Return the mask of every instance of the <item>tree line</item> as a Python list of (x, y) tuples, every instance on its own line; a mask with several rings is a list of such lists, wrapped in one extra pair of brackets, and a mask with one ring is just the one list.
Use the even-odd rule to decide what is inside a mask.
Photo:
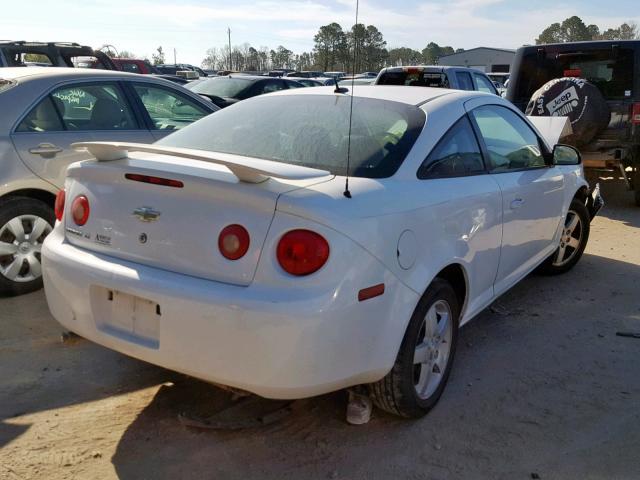
[(440, 56), (462, 51), (462, 49), (455, 50), (450, 46), (442, 47), (432, 41), (421, 51), (403, 47), (389, 49), (381, 31), (374, 25), (357, 24), (346, 30), (336, 22), (320, 27), (314, 38), (314, 48), (310, 51), (297, 54), (282, 45), (274, 49), (263, 46), (256, 49), (248, 43), (232, 46), (213, 47), (208, 49), (202, 63), (203, 68), (239, 71), (264, 71), (282, 68), (298, 70), (341, 71), (352, 72), (377, 71), (386, 66), (417, 64), (435, 64)]
[(536, 38), (536, 44), (561, 43), (578, 41), (601, 40), (631, 40), (640, 38), (640, 33), (637, 25), (633, 22), (628, 22), (624, 23), (617, 28), (609, 28), (605, 30), (601, 30), (597, 25), (593, 24), (586, 25), (580, 17), (576, 16), (572, 16), (561, 22), (557, 22), (550, 25)]
[[(366, 71), (377, 71), (386, 66), (437, 64), (440, 57), (465, 51), (461, 48), (455, 49), (450, 46), (441, 46), (434, 42), (429, 42), (421, 51), (406, 47), (388, 48), (382, 32), (374, 25), (357, 24), (346, 30), (339, 24), (335, 22), (320, 27), (314, 38), (314, 48), (309, 52), (296, 53), (282, 45), (272, 48), (265, 46), (255, 47), (248, 43), (233, 46), (209, 47), (201, 64), (203, 68), (210, 69), (238, 71), (265, 71), (284, 68), (297, 70), (340, 71), (359, 73)], [(536, 44), (568, 42), (590, 40), (623, 40), (640, 38), (640, 32), (635, 22), (626, 22), (616, 28), (601, 29), (595, 24), (586, 25), (579, 16), (572, 16), (562, 21), (551, 24), (535, 39)], [(161, 46), (152, 55), (152, 63), (160, 64), (165, 62), (165, 54)], [(133, 58), (135, 54), (127, 52)]]

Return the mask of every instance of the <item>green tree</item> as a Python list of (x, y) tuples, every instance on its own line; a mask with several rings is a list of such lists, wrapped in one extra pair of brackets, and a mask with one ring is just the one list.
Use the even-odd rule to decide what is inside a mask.
[(450, 46), (440, 47), (436, 42), (430, 42), (422, 51), (423, 60), (425, 64), (437, 64), (439, 57), (455, 53), (455, 50)]
[(159, 46), (156, 51), (156, 52), (152, 54), (152, 61), (154, 65), (164, 64), (165, 62), (165, 54), (163, 50), (162, 46)]
[(318, 64), (323, 71), (331, 71), (344, 66), (344, 62), (347, 52), (347, 38), (342, 28), (339, 24), (334, 22), (328, 25), (321, 26), (318, 32), (314, 37), (315, 46), (314, 47), (314, 53)]
[(556, 22), (552, 24), (543, 31), (535, 40), (536, 44), (560, 43), (564, 41), (562, 34), (562, 29), (561, 24)]
[(561, 29), (564, 42), (569, 42), (591, 40), (592, 38), (590, 31), (580, 17), (576, 16), (572, 16), (564, 20), (561, 25)]
[(421, 52), (405, 47), (401, 47), (388, 50), (388, 63), (393, 66), (414, 65), (421, 64), (423, 60)]

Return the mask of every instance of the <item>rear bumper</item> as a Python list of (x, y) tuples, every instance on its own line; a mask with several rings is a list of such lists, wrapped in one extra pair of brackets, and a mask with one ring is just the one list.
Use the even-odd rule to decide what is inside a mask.
[[(330, 291), (281, 289), (255, 285), (240, 287), (165, 271), (90, 252), (66, 243), (59, 224), (47, 239), (43, 248), (43, 271), (46, 296), (52, 314), (64, 327), (92, 341), (133, 357), (205, 380), (249, 391), (268, 398), (302, 398), (380, 379), (392, 367), (406, 325), (419, 297), (361, 248), (353, 254), (353, 266)], [(105, 296), (110, 290), (156, 303), (161, 313), (156, 326), (144, 334), (115, 328), (105, 312)], [(362, 302), (357, 301), (358, 289), (372, 285), (371, 278), (385, 283), (384, 295)]]

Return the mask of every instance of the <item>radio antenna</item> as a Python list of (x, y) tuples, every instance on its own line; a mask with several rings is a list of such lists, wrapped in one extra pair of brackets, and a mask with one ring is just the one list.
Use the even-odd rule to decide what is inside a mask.
[[(354, 41), (353, 63), (351, 83), (350, 108), (349, 117), (348, 142), (347, 157), (347, 163), (345, 183), (345, 188), (343, 195), (347, 198), (353, 198), (349, 189), (349, 173), (350, 167), (351, 145), (352, 121), (355, 78), (355, 71), (357, 63), (358, 43), (356, 36), (354, 34), (353, 43)], [(355, 28), (354, 33), (357, 32), (359, 8), (359, 0), (356, 0)]]

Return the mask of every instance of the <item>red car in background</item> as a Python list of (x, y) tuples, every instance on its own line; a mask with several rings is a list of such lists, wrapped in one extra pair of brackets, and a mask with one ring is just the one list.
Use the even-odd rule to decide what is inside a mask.
[(160, 73), (150, 62), (146, 60), (123, 58), (112, 58), (113, 63), (117, 66), (119, 70), (132, 73), (147, 74), (156, 74)]

